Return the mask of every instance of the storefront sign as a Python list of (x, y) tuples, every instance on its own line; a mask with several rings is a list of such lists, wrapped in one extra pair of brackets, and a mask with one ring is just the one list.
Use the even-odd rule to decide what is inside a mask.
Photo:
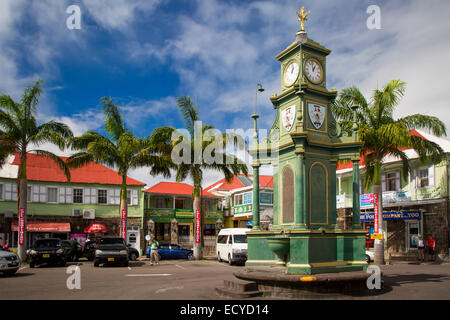
[(126, 229), (127, 214), (127, 210), (123, 209), (122, 211), (121, 218), (121, 237), (124, 239), (126, 239)]
[(369, 206), (373, 205), (374, 201), (374, 194), (363, 194), (361, 195), (360, 196), (360, 206)]
[[(421, 211), (392, 211), (388, 212), (383, 212), (383, 220), (420, 220), (421, 218)], [(374, 220), (374, 212), (361, 212), (360, 217), (360, 221), (367, 222), (375, 221)]]
[(20, 208), (19, 211), (18, 235), (18, 239), (19, 245), (24, 245), (24, 241), (25, 223), (25, 208)]
[(378, 233), (378, 234), (373, 233), (372, 235), (371, 233), (371, 239), (379, 239), (379, 240), (383, 239), (383, 235), (382, 233)]
[(374, 213), (374, 233), (378, 234), (379, 232), (379, 216), (378, 199), (378, 194), (374, 193), (373, 195)]
[(195, 213), (195, 241), (196, 243), (200, 243), (200, 231), (201, 233), (200, 226), (200, 210), (197, 209)]

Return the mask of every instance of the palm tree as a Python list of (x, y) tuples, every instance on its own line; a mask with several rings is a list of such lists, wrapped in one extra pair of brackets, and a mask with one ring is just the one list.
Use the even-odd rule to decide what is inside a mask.
[[(227, 134), (217, 134), (212, 137), (209, 135), (215, 130), (213, 126), (202, 123), (199, 118), (198, 108), (194, 104), (188, 96), (178, 97), (176, 102), (186, 129), (190, 136), (186, 141), (181, 137), (174, 142), (175, 148), (178, 143), (185, 143), (189, 144), (187, 150), (189, 156), (187, 157), (188, 161), (184, 161), (177, 166), (176, 173), (176, 181), (180, 182), (189, 177), (193, 180), (193, 208), (194, 212), (200, 211), (200, 230), (203, 230), (203, 222), (201, 200), (203, 176), (203, 170), (210, 170), (219, 171), (223, 173), (227, 182), (231, 183), (233, 176), (241, 173), (248, 174), (246, 165), (242, 163), (234, 156), (223, 152), (227, 145)], [(202, 231), (200, 231), (200, 243), (194, 243), (194, 259), (201, 259), (202, 255)], [(210, 148), (217, 143), (216, 146), (223, 146), (223, 149), (217, 148), (213, 150)], [(203, 156), (208, 154), (215, 159), (208, 159)], [(228, 132), (228, 139), (237, 137), (231, 137)]]
[(68, 158), (67, 162), (70, 167), (80, 167), (94, 161), (116, 169), (122, 179), (119, 209), (119, 217), (123, 212), (128, 213), (127, 194), (127, 175), (130, 169), (134, 169), (146, 166), (151, 167), (152, 174), (161, 174), (166, 177), (170, 177), (170, 169), (172, 164), (169, 158), (165, 158), (159, 155), (161, 153), (170, 153), (168, 149), (170, 145), (171, 130), (165, 127), (159, 128), (154, 131), (152, 135), (146, 138), (139, 138), (133, 135), (133, 133), (125, 127), (124, 119), (122, 117), (118, 108), (110, 98), (103, 97), (100, 101), (103, 102), (102, 108), (105, 115), (105, 129), (108, 135), (108, 137), (93, 131), (88, 131), (78, 137), (74, 137), (71, 142), (71, 147), (75, 150), (79, 151)]
[[(398, 80), (391, 80), (383, 88), (374, 90), (371, 100), (367, 101), (357, 87), (343, 89), (332, 108), (332, 110), (344, 131), (351, 132), (353, 117), (352, 106), (358, 106), (356, 113), (356, 121), (359, 127), (357, 132), (363, 144), (359, 154), (364, 158), (366, 171), (365, 188), (373, 184), (374, 193), (378, 194), (379, 210), (379, 233), (382, 233), (382, 202), (381, 169), (384, 157), (391, 155), (401, 159), (403, 166), (403, 177), (406, 178), (411, 171), (408, 156), (401, 150), (413, 148), (419, 155), (421, 161), (430, 161), (437, 163), (443, 159), (445, 151), (437, 144), (418, 136), (410, 135), (409, 129), (424, 129), (438, 136), (446, 135), (446, 129), (444, 123), (436, 117), (419, 114), (409, 115), (395, 120), (393, 114), (394, 110), (399, 104), (401, 99), (404, 95), (406, 86), (405, 82)], [(375, 264), (384, 264), (384, 240), (375, 240)]]
[[(52, 159), (63, 171), (68, 181), (70, 181), (70, 172), (65, 162), (59, 157), (49, 151), (36, 149), (29, 150), (29, 146), (36, 147), (43, 143), (53, 143), (61, 149), (66, 148), (67, 140), (73, 136), (72, 132), (68, 126), (62, 123), (51, 121), (38, 125), (36, 117), (39, 98), (43, 90), (42, 88), (43, 80), (37, 80), (30, 86), (26, 87), (22, 96), (19, 102), (14, 101), (10, 96), (5, 94), (0, 96), (0, 165), (4, 164), (9, 154), (18, 153), (20, 157), (17, 180), (18, 208), (18, 213), (23, 209), (25, 214), (25, 231), (26, 229), (27, 195), (27, 170), (26, 166), (27, 158), (27, 152), (31, 152)], [(26, 232), (24, 232), (24, 244), (18, 244), (18, 253), (21, 259), (25, 259), (26, 249)]]

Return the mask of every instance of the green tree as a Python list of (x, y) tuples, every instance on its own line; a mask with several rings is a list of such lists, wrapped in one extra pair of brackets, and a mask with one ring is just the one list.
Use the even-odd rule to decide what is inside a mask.
[[(27, 153), (30, 152), (49, 158), (57, 163), (66, 176), (68, 181), (70, 181), (70, 172), (65, 162), (59, 157), (49, 151), (37, 149), (33, 149), (44, 143), (53, 143), (61, 149), (65, 148), (67, 144), (67, 140), (73, 136), (72, 132), (67, 125), (55, 121), (51, 121), (38, 125), (36, 118), (40, 95), (44, 92), (42, 88), (43, 80), (37, 80), (30, 86), (26, 87), (22, 96), (19, 102), (14, 101), (10, 96), (4, 94), (0, 96), (0, 165), (4, 164), (8, 156), (13, 153), (17, 153), (20, 158), (17, 180), (18, 208), (18, 214), (21, 209), (25, 210), (25, 231), (26, 229), (27, 197)], [(23, 261), (26, 256), (26, 231), (24, 234), (24, 245), (18, 245), (18, 254)]]
[[(363, 143), (360, 153), (365, 162), (366, 174), (365, 185), (366, 189), (373, 185), (374, 193), (378, 193), (379, 209), (379, 217), (380, 233), (382, 233), (382, 200), (381, 169), (383, 162), (383, 158), (389, 155), (399, 158), (403, 164), (403, 179), (407, 177), (411, 169), (408, 156), (401, 150), (413, 148), (418, 154), (422, 162), (431, 161), (438, 164), (443, 158), (445, 153), (438, 144), (418, 136), (409, 134), (411, 129), (424, 129), (437, 136), (447, 135), (444, 123), (436, 117), (419, 114), (409, 115), (395, 120), (393, 114), (404, 95), (406, 86), (405, 82), (398, 80), (391, 80), (380, 89), (374, 91), (369, 101), (365, 98), (358, 88), (352, 87), (342, 90), (332, 109), (342, 129), (347, 132), (351, 132), (354, 118), (351, 106), (358, 106), (356, 113), (356, 122), (358, 126), (357, 134)], [(375, 240), (375, 264), (384, 264), (384, 240)]]
[(156, 129), (149, 137), (143, 138), (139, 138), (133, 135), (131, 131), (125, 127), (124, 120), (120, 113), (119, 109), (110, 98), (103, 97), (100, 101), (103, 102), (102, 110), (105, 115), (104, 123), (107, 136), (101, 134), (93, 131), (88, 131), (80, 136), (71, 139), (71, 147), (78, 152), (69, 157), (67, 160), (68, 165), (75, 168), (83, 166), (93, 161), (116, 169), (122, 179), (119, 209), (119, 217), (124, 209), (128, 214), (127, 193), (127, 176), (130, 169), (135, 169), (141, 167), (151, 167), (152, 174), (161, 174), (166, 177), (170, 177), (170, 169), (172, 164), (169, 157), (162, 156), (163, 153), (167, 154), (170, 153), (170, 145), (171, 129), (164, 127)]
[[(194, 188), (193, 195), (193, 208), (194, 212), (200, 211), (200, 243), (194, 243), (194, 259), (201, 259), (203, 238), (202, 232), (203, 228), (202, 196), (202, 186), (204, 170), (210, 170), (222, 172), (227, 182), (232, 182), (233, 176), (241, 173), (248, 174), (248, 170), (246, 165), (240, 161), (233, 155), (226, 153), (226, 146), (232, 141), (235, 143), (240, 137), (230, 134), (219, 133), (214, 127), (201, 122), (199, 116), (198, 108), (188, 96), (178, 97), (176, 103), (185, 127), (185, 133), (178, 136), (173, 142), (172, 161), (175, 156), (181, 155), (184, 160), (176, 162), (176, 181), (179, 182), (188, 178), (192, 179)], [(242, 147), (241, 143), (236, 144)]]

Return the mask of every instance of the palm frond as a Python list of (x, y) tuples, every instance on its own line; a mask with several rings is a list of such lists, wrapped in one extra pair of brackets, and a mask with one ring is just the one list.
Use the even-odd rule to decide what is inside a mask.
[(35, 153), (36, 154), (40, 156), (48, 158), (55, 162), (63, 172), (69, 182), (70, 182), (71, 176), (68, 164), (61, 158), (53, 153), (45, 150), (30, 150), (29, 152)]

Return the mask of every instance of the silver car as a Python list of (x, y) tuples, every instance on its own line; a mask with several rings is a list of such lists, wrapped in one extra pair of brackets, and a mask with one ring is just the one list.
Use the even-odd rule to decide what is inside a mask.
[(15, 274), (20, 267), (21, 262), (17, 254), (8, 251), (0, 250), (0, 273), (11, 275)]

